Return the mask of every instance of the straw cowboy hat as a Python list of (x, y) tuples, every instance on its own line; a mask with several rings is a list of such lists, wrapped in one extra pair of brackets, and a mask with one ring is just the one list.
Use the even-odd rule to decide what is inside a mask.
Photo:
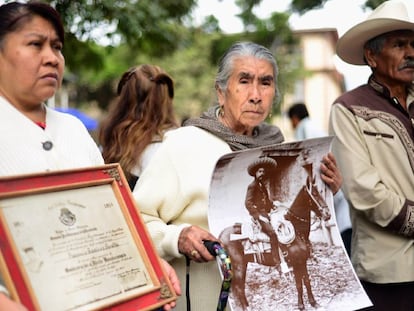
[(414, 30), (414, 23), (411, 22), (409, 18), (406, 6), (402, 2), (390, 0), (385, 2), (379, 6), (370, 14), (366, 20), (358, 24), (350, 29), (338, 40), (336, 50), (339, 57), (346, 62), (355, 65), (367, 65), (364, 61), (364, 44), (369, 40), (379, 35), (396, 30), (406, 30), (404, 29)]
[(250, 175), (254, 177), (255, 176), (258, 169), (260, 168), (264, 168), (266, 170), (264, 171), (271, 170), (277, 167), (277, 162), (272, 158), (266, 156), (264, 157), (260, 157), (248, 166), (248, 170), (247, 168), (249, 175)]

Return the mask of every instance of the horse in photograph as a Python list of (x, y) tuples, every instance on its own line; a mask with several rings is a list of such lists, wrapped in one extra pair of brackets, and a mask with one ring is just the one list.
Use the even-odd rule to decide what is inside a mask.
[[(287, 263), (292, 268), (295, 280), (295, 283), (298, 295), (298, 310), (305, 310), (303, 299), (303, 285), (306, 288), (309, 302), (313, 307), (318, 306), (312, 291), (307, 265), (307, 261), (312, 255), (312, 246), (309, 237), (311, 229), (311, 220), (312, 222), (311, 211), (319, 218), (325, 221), (329, 220), (331, 216), (328, 205), (322, 196), (315, 182), (315, 178), (308, 177), (305, 185), (301, 187), (290, 207), (286, 212), (284, 217), (287, 222), (281, 221), (274, 225), (280, 244), (280, 248)], [(288, 228), (287, 223), (294, 227), (294, 235), (289, 239), (283, 239), (283, 232)]]
[(219, 239), (230, 256), (232, 265), (233, 275), (231, 286), (231, 295), (241, 306), (241, 310), (246, 310), (248, 303), (245, 293), (245, 287), (246, 273), (247, 265), (250, 260), (244, 254), (244, 247), (240, 239), (233, 240), (231, 236), (237, 235), (241, 235), (241, 223), (235, 223), (233, 226), (225, 228), (219, 235)]
[[(327, 205), (315, 183), (315, 180), (308, 178), (306, 184), (301, 188), (285, 215), (288, 221), (271, 221), (277, 233), (282, 231), (281, 224), (287, 224), (286, 229), (290, 228), (294, 231), (293, 240), (289, 241), (282, 240), (279, 245), (281, 249), (286, 261), (292, 268), (298, 295), (298, 308), (304, 311), (303, 296), (303, 283), (306, 287), (309, 301), (312, 306), (317, 306), (311, 288), (310, 281), (307, 269), (307, 260), (310, 256), (311, 252), (311, 248), (309, 238), (311, 223), (311, 210), (319, 217), (325, 220), (330, 219), (330, 213)], [(233, 226), (225, 228), (218, 237), (231, 258), (233, 273), (231, 292), (234, 300), (238, 302), (241, 310), (246, 310), (249, 305), (245, 291), (246, 273), (249, 262), (257, 263), (268, 266), (275, 266), (271, 252), (253, 253), (245, 253), (245, 244), (265, 243), (269, 243), (269, 237), (259, 240), (257, 236), (251, 238), (242, 230), (242, 223), (235, 223)], [(275, 213), (271, 213), (271, 217)], [(281, 242), (289, 242), (284, 244)], [(277, 266), (279, 272), (280, 267)]]
[[(247, 299), (245, 290), (246, 286), (246, 273), (249, 262), (271, 267), (275, 267), (275, 261), (272, 253), (270, 250), (270, 238), (261, 232), (259, 236), (250, 236), (244, 232), (243, 232), (246, 227), (257, 226), (253, 223), (236, 223), (232, 226), (224, 229), (219, 236), (219, 238), (231, 259), (233, 276), (231, 286), (231, 296), (238, 305), (237, 310), (247, 310), (249, 303)], [(281, 275), (279, 263), (276, 267)]]

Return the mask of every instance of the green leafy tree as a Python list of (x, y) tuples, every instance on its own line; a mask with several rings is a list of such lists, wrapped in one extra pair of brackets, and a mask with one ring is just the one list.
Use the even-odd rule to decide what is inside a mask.
[[(331, 0), (291, 0), (290, 7), (289, 11), (298, 13), (303, 14), (310, 10), (322, 8), (327, 2)], [(236, 0), (236, 4), (240, 7), (242, 11), (239, 15), (243, 21), (245, 25), (248, 25), (250, 20), (255, 18), (252, 12), (252, 10), (254, 7), (259, 5), (263, 0)], [(366, 0), (364, 6), (365, 8), (369, 8), (374, 9), (386, 0)]]
[[(217, 19), (213, 16), (207, 17), (202, 25), (195, 27), (192, 23), (191, 14), (197, 0), (65, 0), (44, 0), (57, 8), (62, 16), (66, 32), (64, 52), (67, 66), (67, 80), (76, 85), (76, 97), (71, 100), (76, 105), (88, 104), (94, 100), (101, 108), (106, 109), (115, 96), (114, 90), (121, 73), (130, 67), (145, 62), (160, 65), (172, 75), (176, 84), (176, 111), (180, 118), (196, 115), (215, 101), (214, 84), (214, 76), (219, 58), (229, 46), (236, 41), (245, 40), (253, 41), (269, 47), (277, 58), (280, 69), (279, 90), (283, 93), (291, 91), (297, 77), (305, 74), (297, 48), (297, 42), (288, 25), (289, 14), (296, 12), (302, 13), (322, 5), (328, 0), (292, 0), (289, 12), (274, 12), (268, 19), (261, 19), (254, 15), (254, 7), (260, 4), (262, 0), (235, 0), (241, 11), (239, 15), (244, 25), (244, 30), (238, 34), (226, 35), (221, 32)], [(367, 4), (371, 7), (378, 5), (382, 0), (367, 0)]]
[(182, 34), (176, 26), (185, 24), (192, 9), (196, 4), (196, 0), (120, 0), (116, 1), (110, 0), (45, 0), (57, 9), (61, 15), (67, 33), (64, 51), (68, 68), (76, 74), (86, 67), (101, 71), (103, 64), (102, 54), (95, 50), (94, 43), (115, 46), (126, 43), (132, 49), (136, 49), (143, 53), (160, 56), (169, 53), (177, 47), (183, 39)]

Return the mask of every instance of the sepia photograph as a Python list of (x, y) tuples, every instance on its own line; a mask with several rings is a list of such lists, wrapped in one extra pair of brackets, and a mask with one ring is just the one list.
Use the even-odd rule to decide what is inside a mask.
[(332, 137), (327, 137), (236, 152), (224, 156), (218, 161), (212, 178), (209, 202), (209, 225), (212, 233), (218, 236), (231, 259), (233, 273), (229, 303), (231, 310), (256, 311), (265, 310), (354, 310), (371, 305), (356, 276), (342, 241), (336, 222), (333, 206), (333, 195), (320, 179), (319, 164), (323, 156), (329, 152)]

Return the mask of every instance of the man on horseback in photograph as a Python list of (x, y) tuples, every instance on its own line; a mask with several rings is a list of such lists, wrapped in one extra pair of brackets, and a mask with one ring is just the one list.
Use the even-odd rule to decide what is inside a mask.
[(277, 164), (275, 160), (269, 157), (261, 157), (249, 165), (248, 170), (249, 175), (253, 176), (254, 180), (249, 184), (246, 195), (245, 204), (248, 211), (254, 220), (260, 224), (262, 232), (264, 232), (270, 239), (272, 258), (276, 267), (280, 270), (279, 242), (276, 233), (271, 225), (270, 214), (274, 207), (272, 200), (270, 200), (268, 190), (266, 186), (266, 180), (268, 176), (268, 172), (273, 169), (276, 168)]

